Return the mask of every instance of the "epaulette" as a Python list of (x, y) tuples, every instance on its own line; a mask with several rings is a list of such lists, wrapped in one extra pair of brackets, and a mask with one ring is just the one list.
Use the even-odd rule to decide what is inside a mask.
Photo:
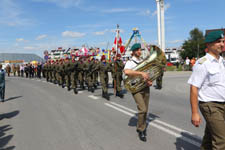
[(208, 59), (204, 57), (205, 58), (203, 58), (199, 60), (199, 64), (202, 64)]

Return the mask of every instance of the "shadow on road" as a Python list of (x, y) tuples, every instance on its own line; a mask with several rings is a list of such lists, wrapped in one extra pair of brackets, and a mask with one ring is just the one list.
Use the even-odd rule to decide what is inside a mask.
[(9, 119), (13, 117), (14, 117), (19, 114), (19, 111), (15, 111), (8, 113), (0, 114), (0, 120), (4, 119), (5, 118)]
[[(136, 126), (137, 124), (137, 114), (134, 115), (136, 116), (131, 117), (128, 124), (130, 126)], [(147, 123), (148, 121), (147, 125), (147, 127), (149, 123), (157, 118), (159, 118), (159, 117), (153, 114), (149, 113), (147, 119)]]
[[(13, 135), (7, 135), (7, 131), (11, 130), (13, 128), (9, 125), (2, 125), (4, 126), (0, 126), (0, 150), (11, 150), (15, 149), (15, 146), (7, 146), (7, 145), (9, 142), (13, 137)], [(0, 120), (7, 118), (8, 119), (12, 118), (19, 114), (19, 111), (15, 111), (8, 113), (0, 114)]]
[(7, 99), (4, 100), (7, 101), (8, 101), (20, 98), (23, 96), (13, 96), (15, 97), (11, 97)]
[(201, 139), (197, 138), (192, 135), (188, 134), (190, 133), (181, 132), (181, 134), (182, 136), (176, 139), (176, 143), (174, 143), (176, 146), (176, 150), (200, 150)]

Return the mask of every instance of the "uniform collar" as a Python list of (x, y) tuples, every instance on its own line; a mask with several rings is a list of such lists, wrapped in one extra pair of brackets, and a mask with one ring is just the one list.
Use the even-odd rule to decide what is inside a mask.
[(210, 55), (212, 54), (207, 53), (206, 56), (211, 62), (216, 61), (214, 62), (219, 62), (220, 63), (224, 61), (222, 57), (220, 56), (218, 61), (214, 56)]

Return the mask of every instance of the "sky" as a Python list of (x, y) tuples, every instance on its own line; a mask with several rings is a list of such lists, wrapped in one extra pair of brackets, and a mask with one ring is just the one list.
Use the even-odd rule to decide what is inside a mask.
[[(116, 34), (115, 31), (117, 23), (120, 25), (121, 32), (120, 34), (124, 43), (129, 39), (133, 32), (132, 29), (136, 26), (140, 31), (141, 35), (147, 43), (157, 44), (157, 6), (155, 0), (69, 0), (0, 0), (0, 53), (34, 53), (42, 57), (44, 50), (50, 50), (62, 47), (66, 49), (70, 47), (80, 47), (84, 44), (90, 47), (111, 48)], [(201, 30), (205, 35), (205, 30), (210, 29), (225, 28), (225, 0), (164, 0), (165, 4), (165, 33), (166, 47), (178, 47), (182, 46), (183, 42), (189, 38), (189, 33), (192, 29), (197, 28)]]

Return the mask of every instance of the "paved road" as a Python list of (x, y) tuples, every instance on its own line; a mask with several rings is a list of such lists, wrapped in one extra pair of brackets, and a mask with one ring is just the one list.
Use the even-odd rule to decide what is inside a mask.
[(149, 111), (149, 124), (147, 132), (147, 143), (139, 141), (136, 131), (136, 105), (130, 93), (126, 93), (124, 100), (113, 96), (113, 90), (110, 88), (111, 98), (111, 102), (101, 98), (101, 88), (97, 89), (95, 93), (91, 93), (87, 91), (79, 91), (79, 95), (74, 95), (72, 91), (68, 91), (53, 84), (48, 83), (43, 80), (29, 79), (14, 77), (7, 78), (6, 85), (6, 103), (0, 103), (0, 149), (9, 150), (60, 150), (64, 149), (71, 150), (147, 150), (194, 150), (199, 149), (204, 128), (205, 122), (198, 128), (193, 127), (190, 122), (189, 86), (186, 83), (191, 72), (167, 72), (164, 77), (163, 90), (157, 90), (151, 87), (151, 91)]

